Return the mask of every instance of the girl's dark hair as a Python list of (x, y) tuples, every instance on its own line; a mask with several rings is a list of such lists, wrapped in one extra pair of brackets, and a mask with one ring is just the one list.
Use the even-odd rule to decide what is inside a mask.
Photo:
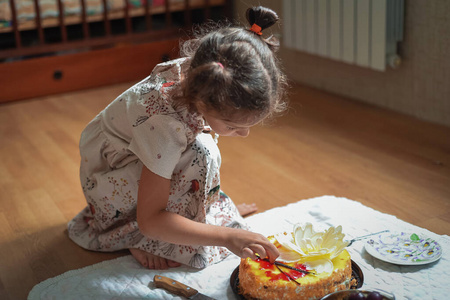
[[(202, 102), (207, 109), (215, 111), (225, 118), (235, 119), (236, 115), (255, 114), (265, 117), (284, 111), (286, 107), (283, 96), (286, 85), (286, 79), (280, 68), (279, 63), (274, 53), (279, 47), (278, 41), (273, 36), (266, 38), (248, 29), (229, 25), (210, 24), (206, 27), (201, 27), (195, 38), (187, 41), (181, 47), (182, 56), (191, 57), (191, 65), (181, 86), (179, 97), (175, 97), (176, 105), (187, 106), (191, 109), (195, 109), (197, 103)], [(276, 13), (270, 9), (259, 6), (247, 9), (246, 16), (250, 26), (256, 24), (263, 30), (275, 24), (279, 19)]]

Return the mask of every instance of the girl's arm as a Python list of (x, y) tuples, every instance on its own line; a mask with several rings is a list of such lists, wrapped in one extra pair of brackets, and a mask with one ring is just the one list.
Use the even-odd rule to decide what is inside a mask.
[(279, 255), (277, 248), (262, 235), (245, 230), (207, 224), (196, 222), (174, 213), (166, 211), (170, 187), (170, 180), (157, 175), (144, 166), (142, 172), (139, 185), (137, 209), (137, 221), (141, 232), (146, 236), (155, 239), (171, 243), (183, 245), (220, 246), (226, 247), (235, 254), (243, 258), (247, 257), (256, 258), (255, 253), (258, 253), (262, 257), (267, 257), (273, 262)]

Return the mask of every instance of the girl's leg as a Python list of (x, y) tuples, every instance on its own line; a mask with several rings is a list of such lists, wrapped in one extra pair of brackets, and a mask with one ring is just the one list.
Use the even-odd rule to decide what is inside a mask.
[(181, 263), (176, 262), (150, 253), (136, 248), (129, 248), (130, 252), (137, 261), (143, 266), (148, 269), (163, 270), (170, 268), (177, 267), (181, 266)]

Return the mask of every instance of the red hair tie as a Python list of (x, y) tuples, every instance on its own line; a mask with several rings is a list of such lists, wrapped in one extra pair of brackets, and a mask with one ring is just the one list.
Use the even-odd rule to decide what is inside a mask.
[(218, 62), (217, 63), (223, 70), (224, 68), (224, 67), (222, 63)]
[(261, 33), (262, 28), (260, 26), (255, 23), (254, 23), (250, 29), (249, 30), (257, 34), (258, 35), (262, 35), (262, 31)]

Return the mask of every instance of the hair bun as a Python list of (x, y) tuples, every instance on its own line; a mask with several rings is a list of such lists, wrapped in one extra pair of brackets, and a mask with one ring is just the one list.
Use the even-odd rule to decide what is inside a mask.
[(254, 24), (258, 25), (263, 30), (275, 24), (279, 19), (278, 15), (272, 10), (268, 8), (262, 6), (258, 6), (256, 7), (252, 7), (247, 9), (246, 13), (246, 17), (251, 27)]

